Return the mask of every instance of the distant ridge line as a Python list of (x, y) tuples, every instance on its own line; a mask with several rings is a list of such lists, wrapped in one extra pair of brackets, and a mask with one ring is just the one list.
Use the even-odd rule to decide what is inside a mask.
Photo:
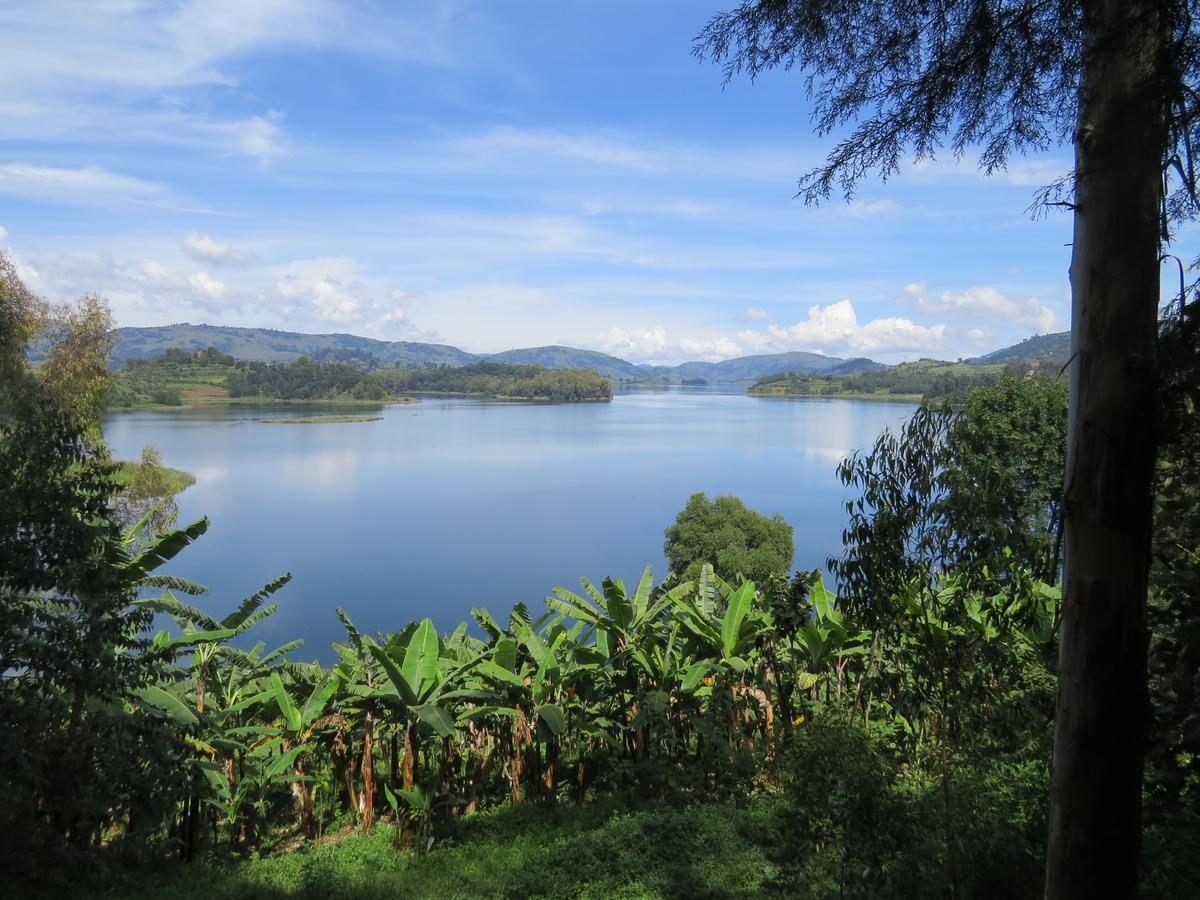
[[(518, 364), (532, 364), (550, 368), (590, 368), (615, 381), (635, 382), (650, 379), (663, 382), (751, 383), (766, 376), (792, 370), (808, 374), (845, 375), (887, 367), (867, 358), (846, 359), (801, 351), (772, 354), (758, 354), (715, 362), (690, 361), (674, 366), (639, 365), (603, 352), (560, 345), (518, 348), (490, 354), (472, 354), (451, 345), (412, 341), (387, 341), (345, 333), (307, 333), (268, 328), (181, 323), (164, 326), (115, 328), (115, 347), (110, 364), (117, 369), (129, 360), (159, 355), (166, 349), (202, 350), (210, 346), (244, 361), (284, 362), (303, 356), (318, 356), (330, 353), (362, 354), (394, 366), (446, 365), (455, 367), (486, 360)], [(1068, 332), (1038, 336), (965, 362), (983, 364), (1022, 358), (1059, 355), (1070, 341)]]

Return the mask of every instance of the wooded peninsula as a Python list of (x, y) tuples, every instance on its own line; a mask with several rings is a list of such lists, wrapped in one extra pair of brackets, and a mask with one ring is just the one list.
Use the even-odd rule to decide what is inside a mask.
[(129, 360), (113, 379), (109, 394), (109, 409), (164, 408), (219, 402), (288, 401), (350, 403), (406, 402), (408, 393), (551, 402), (609, 401), (612, 396), (611, 383), (591, 369), (549, 369), (538, 366), (485, 362), (456, 367), (442, 365), (410, 368), (369, 369), (342, 361), (319, 361), (303, 357), (284, 363), (244, 362), (211, 347), (200, 351), (169, 349), (156, 357)]

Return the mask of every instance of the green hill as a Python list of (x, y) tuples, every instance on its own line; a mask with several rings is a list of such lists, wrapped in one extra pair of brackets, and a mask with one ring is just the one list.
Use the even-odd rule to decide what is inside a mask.
[(197, 351), (211, 346), (242, 361), (288, 361), (302, 356), (315, 357), (339, 351), (354, 352), (375, 358), (380, 364), (394, 366), (450, 365), (456, 366), (478, 361), (477, 356), (447, 345), (400, 341), (395, 342), (381, 341), (349, 334), (307, 334), (269, 329), (206, 325), (177, 324), (168, 326), (120, 328), (116, 330), (116, 345), (110, 364), (119, 369), (127, 360), (154, 357), (170, 348)]
[(717, 362), (689, 362), (674, 366), (658, 366), (651, 370), (652, 376), (659, 376), (670, 383), (680, 383), (684, 380), (702, 379), (712, 384), (731, 384), (752, 382), (770, 375), (790, 371), (812, 374), (851, 374), (885, 367), (881, 364), (865, 358), (845, 359), (800, 351), (747, 356)]
[(754, 384), (749, 391), (752, 396), (773, 397), (845, 397), (891, 399), (950, 398), (972, 387), (994, 383), (1005, 369), (1005, 364), (997, 363), (976, 365), (927, 359), (847, 375), (820, 373), (787, 372), (766, 376)]
[(113, 368), (121, 368), (130, 360), (154, 358), (171, 348), (193, 352), (212, 347), (243, 362), (285, 362), (305, 356), (323, 362), (345, 363), (361, 368), (445, 366), (456, 367), (486, 361), (561, 369), (589, 368), (614, 381), (643, 381), (654, 376), (656, 384), (681, 384), (684, 380), (717, 384), (748, 383), (769, 374), (792, 371), (850, 374), (883, 367), (870, 359), (845, 359), (804, 352), (757, 355), (716, 362), (689, 362), (676, 366), (638, 365), (603, 352), (557, 345), (515, 349), (493, 354), (473, 354), (449, 345), (400, 341), (385, 341), (349, 334), (309, 334), (269, 329), (182, 323), (168, 326), (119, 328), (115, 331), (116, 347), (110, 361)]
[(555, 369), (578, 368), (590, 368), (609, 379), (641, 381), (647, 374), (647, 369), (624, 360), (601, 352), (556, 345), (510, 350), (486, 356), (489, 361), (510, 364), (533, 365)]
[(965, 361), (973, 365), (983, 365), (1023, 360), (1047, 361), (1065, 364), (1070, 354), (1070, 332), (1055, 333), (1030, 337), (1015, 345), (997, 350), (983, 356)]
[[(285, 362), (302, 357), (351, 365), (361, 369), (443, 366), (456, 367), (487, 361), (561, 369), (591, 368), (610, 380), (651, 384), (707, 383), (712, 384), (746, 384), (784, 373), (839, 380), (894, 369), (865, 358), (843, 359), (804, 351), (746, 356), (717, 362), (693, 361), (674, 366), (638, 365), (606, 353), (558, 345), (515, 349), (493, 354), (473, 354), (449, 345), (406, 341), (385, 341), (349, 334), (308, 334), (270, 329), (207, 325), (178, 324), (169, 326), (120, 328), (115, 331), (116, 345), (110, 364), (119, 369), (128, 361), (156, 357), (169, 347), (195, 352), (212, 347), (243, 362)], [(963, 366), (973, 369), (1024, 360), (1048, 364), (1065, 364), (1069, 351), (1069, 332), (1032, 337), (1018, 344), (958, 364), (928, 360), (903, 364), (893, 381), (906, 379), (910, 372), (902, 367)], [(776, 380), (772, 392), (782, 389), (783, 380)]]

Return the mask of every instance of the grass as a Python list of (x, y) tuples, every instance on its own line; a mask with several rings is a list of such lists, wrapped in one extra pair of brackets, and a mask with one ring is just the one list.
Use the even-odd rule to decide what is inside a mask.
[(465, 817), (426, 854), (418, 857), (394, 847), (394, 828), (385, 823), (366, 836), (353, 835), (289, 853), (232, 861), (204, 860), (189, 865), (172, 863), (131, 883), (113, 883), (102, 892), (75, 896), (145, 898), (149, 900), (208, 900), (310, 898), (466, 898), (483, 897), (676, 898), (756, 897), (778, 885), (780, 872), (775, 863), (782, 817), (778, 800), (758, 797), (745, 804), (716, 803), (677, 808), (667, 806), (627, 809), (613, 803), (576, 807), (549, 808), (533, 804)]
[(384, 417), (378, 416), (352, 415), (328, 415), (324, 416), (270, 418), (256, 419), (257, 422), (265, 424), (336, 424), (362, 422), (379, 421)]
[[(194, 484), (196, 479), (193, 475), (185, 471), (167, 467), (160, 467), (159, 471), (166, 490), (173, 495)], [(140, 467), (140, 463), (131, 461), (120, 461), (115, 480), (122, 488), (128, 484)]]

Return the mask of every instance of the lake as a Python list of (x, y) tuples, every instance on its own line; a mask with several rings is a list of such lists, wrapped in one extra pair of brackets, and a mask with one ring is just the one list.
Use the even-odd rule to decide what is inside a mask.
[(619, 390), (610, 404), (531, 404), (444, 398), (351, 412), (383, 416), (380, 421), (338, 424), (263, 425), (256, 419), (348, 411), (300, 406), (232, 406), (112, 414), (105, 421), (105, 434), (117, 458), (137, 459), (143, 445), (158, 447), (166, 465), (190, 471), (198, 481), (179, 496), (182, 524), (207, 514), (211, 529), (165, 570), (201, 582), (212, 591), (197, 604), (221, 616), (271, 578), (290, 571), (295, 579), (277, 595), (280, 611), (250, 633), (273, 645), (298, 637), (306, 642), (294, 658), (331, 660), (330, 643), (345, 636), (334, 609), (342, 605), (361, 631), (397, 630), (412, 619), (429, 616), (445, 631), (467, 618), (473, 606), (486, 606), (499, 618), (518, 600), (537, 612), (554, 584), (577, 589), (580, 576), (636, 581), (647, 564), (664, 577), (663, 532), (693, 493), (735, 494), (760, 513), (780, 513), (795, 528), (796, 568), (824, 567), (827, 556), (839, 554), (846, 493), (834, 470), (845, 454), (870, 444), (885, 427), (899, 427), (913, 409), (913, 404), (841, 399), (757, 400), (736, 389)]

